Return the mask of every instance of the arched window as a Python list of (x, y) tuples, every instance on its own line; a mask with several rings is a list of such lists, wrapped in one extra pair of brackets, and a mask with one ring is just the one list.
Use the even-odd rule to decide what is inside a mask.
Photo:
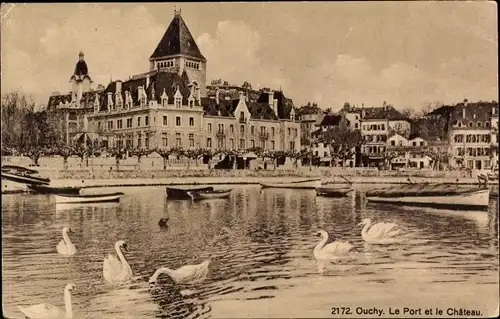
[(477, 127), (481, 127), (482, 125), (482, 124), (479, 120), (477, 123)]
[(469, 122), (469, 127), (472, 127), (473, 125), (473, 123), (471, 122)]
[(485, 127), (490, 127), (490, 123), (489, 122), (485, 122)]

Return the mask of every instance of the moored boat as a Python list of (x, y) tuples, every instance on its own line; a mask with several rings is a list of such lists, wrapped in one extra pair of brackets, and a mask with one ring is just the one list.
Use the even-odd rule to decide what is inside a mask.
[(112, 202), (116, 202), (120, 200), (120, 197), (125, 194), (121, 192), (114, 192), (116, 193), (98, 194), (84, 194), (86, 195), (81, 194), (77, 195), (65, 194), (55, 194), (56, 203), (93, 203)]
[(4, 165), (1, 169), (1, 178), (4, 179), (20, 183), (27, 184), (47, 185), (50, 183), (50, 179), (39, 176), (39, 172), (35, 170), (26, 168), (21, 166), (11, 165)]
[(490, 192), (488, 188), (483, 188), (462, 186), (447, 184), (438, 184), (434, 185), (424, 184), (410, 184), (408, 185), (402, 185), (367, 191), (365, 196), (369, 202), (387, 203), (404, 205), (421, 206), (439, 208), (484, 210), (488, 208), (489, 202), (489, 194)]
[(190, 187), (184, 188), (170, 187), (166, 187), (167, 197), (173, 199), (189, 199), (191, 198), (188, 192), (193, 191), (212, 191), (215, 189), (212, 187)]
[(323, 187), (319, 187), (315, 189), (318, 196), (329, 197), (343, 197), (347, 195), (353, 191), (353, 189), (351, 188), (343, 188)]
[(229, 197), (232, 192), (232, 189), (217, 189), (219, 190), (198, 191), (188, 191), (189, 196), (194, 200), (208, 199), (225, 198)]
[(321, 179), (307, 179), (309, 180), (304, 180), (288, 182), (272, 183), (259, 183), (262, 187), (263, 188), (283, 188), (304, 189), (317, 189), (315, 188), (321, 187)]
[(41, 185), (32, 185), (34, 184), (26, 186), (30, 189), (38, 193), (45, 194), (65, 194), (76, 195), (80, 194), (81, 187), (57, 187)]

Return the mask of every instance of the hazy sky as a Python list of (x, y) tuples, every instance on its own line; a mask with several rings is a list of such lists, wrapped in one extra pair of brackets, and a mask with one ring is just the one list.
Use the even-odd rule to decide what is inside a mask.
[[(296, 106), (309, 101), (338, 110), (346, 101), (367, 106), (380, 106), (384, 100), (399, 108), (419, 108), (431, 101), (453, 103), (463, 100), (498, 100), (498, 60), (496, 2), (392, 2), (260, 3), (182, 3), (177, 5), (202, 52), (208, 60), (207, 83), (218, 77), (238, 85), (247, 80), (255, 87), (283, 88), (285, 95), (294, 99)], [(148, 60), (173, 17), (174, 4), (58, 4), (2, 4), (1, 47), (2, 93), (18, 88), (34, 94), (40, 103), (46, 103), (52, 91), (69, 92), (70, 86), (68, 82), (78, 58), (79, 51), (83, 50), (95, 88), (99, 83), (106, 85), (110, 79), (127, 79), (129, 75), (149, 71)]]

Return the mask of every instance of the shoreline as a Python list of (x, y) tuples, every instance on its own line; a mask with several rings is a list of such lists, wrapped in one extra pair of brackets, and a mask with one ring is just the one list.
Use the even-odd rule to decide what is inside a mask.
[[(53, 179), (49, 185), (59, 187), (105, 188), (114, 187), (152, 187), (190, 185), (257, 185), (261, 182), (274, 182), (276, 183), (319, 178), (322, 180), (322, 185), (334, 185), (349, 184), (346, 180), (339, 176), (331, 177), (275, 177), (268, 176), (264, 177), (186, 177), (156, 178), (138, 178), (92, 179)], [(350, 176), (348, 179), (354, 184), (408, 184), (408, 177), (372, 177)], [(477, 179), (473, 178), (460, 178), (462, 179), (450, 178), (420, 177), (411, 179), (414, 183), (418, 183), (466, 185), (478, 185)], [(24, 185), (12, 182), (2, 181), (2, 194), (10, 194), (27, 193), (31, 191)], [(498, 185), (498, 181), (488, 181), (487, 186), (493, 186)]]

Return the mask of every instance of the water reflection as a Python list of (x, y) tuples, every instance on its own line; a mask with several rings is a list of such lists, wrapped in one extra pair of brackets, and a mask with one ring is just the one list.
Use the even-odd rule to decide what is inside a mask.
[[(39, 195), (11, 195), (2, 197), (3, 227), (2, 231), (4, 310), (19, 317), (15, 306), (48, 302), (62, 307), (61, 288), (68, 282), (74, 282), (79, 289), (73, 300), (75, 312), (84, 318), (150, 318), (267, 317), (328, 316), (332, 301), (348, 306), (386, 307), (401, 304), (413, 305), (418, 300), (425, 300), (425, 308), (441, 302), (453, 306), (486, 310), (497, 301), (498, 281), (498, 201), (492, 201), (490, 210), (479, 215), (468, 215), (463, 213), (367, 204), (361, 188), (343, 198), (316, 197), (315, 192), (306, 190), (263, 189), (254, 186), (236, 187), (231, 198), (194, 202), (187, 200), (167, 200), (163, 188), (129, 188), (118, 204), (55, 205), (51, 196)], [(107, 287), (102, 277), (102, 261), (107, 254), (114, 252), (114, 243), (119, 239), (125, 240), (130, 248), (127, 258), (137, 279), (132, 286), (117, 288)], [(176, 285), (165, 277), (153, 290), (146, 282), (158, 267), (177, 268), (184, 265), (200, 263), (208, 258), (212, 260), (208, 277), (204, 282), (193, 285)], [(356, 258), (344, 263), (318, 264), (312, 252), (319, 239), (315, 236), (318, 229), (325, 229), (333, 238), (350, 242), (358, 252)], [(394, 222), (404, 228), (409, 240), (399, 244), (384, 246), (366, 244), (361, 237), (361, 227), (357, 225), (364, 217), (375, 221)], [(76, 232), (70, 235), (77, 248), (77, 254), (70, 258), (59, 258), (55, 247), (61, 238), (61, 227), (70, 227)], [(161, 228), (157, 222), (162, 218), (169, 218), (168, 229)]]

